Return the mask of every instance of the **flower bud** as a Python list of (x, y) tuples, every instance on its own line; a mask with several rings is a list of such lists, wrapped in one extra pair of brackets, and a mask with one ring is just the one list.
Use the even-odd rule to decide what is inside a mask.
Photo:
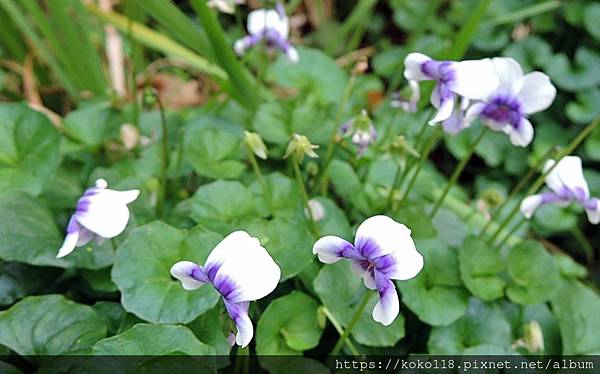
[(524, 337), (525, 345), (527, 349), (530, 353), (538, 353), (544, 351), (544, 339), (542, 330), (540, 324), (535, 320), (533, 320), (524, 326)]
[(486, 204), (489, 208), (495, 208), (499, 206), (504, 200), (504, 197), (500, 191), (493, 189), (489, 189), (482, 192), (481, 198)]
[(319, 146), (311, 144), (309, 140), (306, 136), (298, 134), (293, 134), (292, 139), (289, 144), (285, 153), (284, 158), (286, 158), (292, 155), (300, 162), (306, 156), (313, 158), (318, 158), (318, 155), (313, 151)]
[[(308, 202), (308, 209), (304, 208), (304, 212), (306, 216), (312, 218), (313, 221), (317, 222), (324, 218), (325, 216), (325, 209), (322, 204), (318, 200), (314, 199), (310, 199)], [(309, 213), (309, 209), (310, 211), (310, 216)]]
[(267, 158), (267, 148), (262, 139), (260, 135), (256, 133), (245, 131), (245, 136), (244, 141), (248, 148), (258, 157), (264, 160), (268, 159)]

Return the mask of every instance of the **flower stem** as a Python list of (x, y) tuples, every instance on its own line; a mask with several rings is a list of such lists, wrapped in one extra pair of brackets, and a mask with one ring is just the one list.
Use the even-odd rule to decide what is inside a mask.
[[(557, 149), (556, 147), (552, 147), (539, 160), (518, 183), (511, 191), (507, 198), (493, 211), (493, 216), (499, 216), (509, 201), (511, 201), (525, 186), (539, 169), (546, 161)], [(492, 224), (493, 220), (489, 219), (482, 229), (479, 234), (479, 236), (483, 236), (491, 224)]]
[(434, 131), (431, 135), (422, 152), (420, 152), (421, 158), (417, 162), (415, 171), (403, 195), (402, 195), (398, 204), (393, 211), (393, 215), (397, 213), (406, 199), (410, 193), (424, 164), (437, 141), (441, 133), (440, 126), (437, 126)]
[(387, 206), (391, 211), (393, 203), (394, 193), (403, 177), (405, 176), (405, 173), (409, 166), (405, 165), (403, 172), (401, 165), (399, 164), (394, 175), (393, 183), (392, 183), (389, 194), (388, 193)]
[(317, 237), (319, 237), (319, 230), (317, 225), (312, 214), (309, 203), (309, 197), (305, 187), (304, 182), (299, 166), (300, 162), (296, 156), (294, 155), (291, 161), (298, 187), (300, 191), (301, 195), (307, 214), (307, 220), (311, 230), (313, 234)]
[[(326, 307), (322, 307), (322, 309), (325, 314), (332, 324), (340, 336), (344, 334), (344, 330), (340, 324)], [(346, 340), (346, 344), (350, 350), (354, 355), (359, 356), (360, 354), (354, 345), (350, 340)]]
[(503, 247), (506, 243), (517, 231), (526, 221), (523, 217), (518, 223), (514, 225), (512, 229), (508, 232), (498, 245), (496, 248), (499, 249)]
[(158, 192), (156, 208), (156, 214), (158, 217), (162, 217), (164, 212), (164, 205), (166, 197), (167, 187), (167, 178), (169, 162), (168, 135), (167, 125), (165, 113), (163, 105), (158, 95), (155, 93), (154, 95), (158, 103), (161, 121), (162, 137), (162, 156), (160, 180), (160, 187)]
[(467, 154), (460, 162), (455, 169), (442, 194), (435, 204), (430, 214), (430, 218), (433, 219), (439, 210), (447, 195), (455, 184), (462, 173), (468, 162), (473, 155), (477, 146), (481, 141), (487, 133), (489, 128), (485, 125), (474, 142), (470, 146)]
[[(600, 115), (593, 119), (591, 123), (586, 126), (571, 142), (566, 148), (559, 152), (557, 159), (554, 165), (536, 179), (531, 187), (526, 191), (525, 195), (528, 196), (536, 193), (543, 185), (546, 177), (559, 163), (562, 158), (572, 153), (600, 123)], [(499, 225), (497, 229), (488, 242), (492, 243), (495, 241), (500, 233), (509, 223), (518, 212), (520, 208), (520, 204), (517, 204)]]
[(316, 187), (320, 189), (321, 195), (326, 196), (328, 185), (328, 169), (330, 164), (333, 159), (334, 153), (338, 142), (337, 137), (338, 128), (340, 124), (346, 103), (349, 98), (356, 79), (356, 74), (354, 70), (349, 80), (339, 104), (334, 121), (334, 126), (330, 138), (324, 163), (317, 179)]
[(368, 290), (365, 294), (361, 302), (357, 308), (355, 313), (350, 322), (343, 333), (338, 340), (336, 344), (331, 352), (330, 356), (338, 355), (346, 340), (349, 336), (352, 330), (362, 315), (363, 312), (370, 299), (374, 293)]
[(251, 164), (256, 177), (259, 182), (261, 186), (262, 190), (264, 196), (271, 215), (274, 215), (275, 212), (271, 197), (271, 193), (268, 184), (264, 178), (259, 165), (253, 151), (247, 145), (247, 151), (249, 160)]
[(588, 264), (593, 264), (594, 258), (594, 249), (592, 245), (580, 228), (575, 226), (569, 230), (573, 236), (580, 245), (585, 253), (586, 259)]

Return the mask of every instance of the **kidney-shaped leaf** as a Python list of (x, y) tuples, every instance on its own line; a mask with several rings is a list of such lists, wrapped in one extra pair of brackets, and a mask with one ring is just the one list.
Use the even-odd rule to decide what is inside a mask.
[(461, 275), (466, 287), (475, 295), (487, 301), (497, 299), (503, 296), (506, 282), (499, 274), (505, 269), (505, 264), (498, 251), (493, 248), (484, 241), (476, 237), (471, 236), (460, 246), (458, 251)]
[(256, 339), (257, 345), (256, 349), (258, 355), (279, 355), (298, 354), (304, 351), (315, 347), (319, 342), (323, 329), (318, 324), (317, 313), (318, 303), (312, 298), (301, 292), (293, 291), (292, 293), (272, 301), (262, 315), (257, 325), (257, 332)]
[(76, 303), (66, 299), (61, 295), (46, 295), (44, 296), (31, 296), (22, 300), (7, 310), (0, 313), (0, 343), (8, 347), (21, 355), (56, 355), (68, 353), (84, 353), (96, 342), (105, 337), (107, 330), (106, 324), (89, 306)]
[(209, 285), (205, 285), (193, 291), (184, 290), (179, 282), (170, 276), (170, 267), (178, 261), (187, 260), (203, 264), (210, 252), (221, 239), (220, 235), (197, 228), (187, 231), (179, 230), (159, 221), (134, 229), (127, 239), (119, 246), (112, 272), (112, 279), (117, 285), (122, 295), (121, 303), (126, 310), (147, 321), (157, 323), (188, 323), (215, 305), (218, 300), (218, 293)]
[(59, 135), (47, 117), (31, 109), (26, 104), (6, 103), (0, 105), (0, 190), (13, 189), (18, 189), (26, 191), (34, 195), (40, 194), (55, 172), (59, 164)]

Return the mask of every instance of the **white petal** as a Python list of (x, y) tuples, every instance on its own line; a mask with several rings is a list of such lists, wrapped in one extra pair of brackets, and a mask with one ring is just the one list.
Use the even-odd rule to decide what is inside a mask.
[(268, 253), (260, 244), (258, 239), (250, 236), (244, 231), (236, 231), (225, 238), (218, 244), (208, 257), (205, 267), (219, 266), (214, 283), (218, 285), (220, 281), (232, 281), (236, 287), (235, 292), (231, 295), (230, 300), (235, 303), (260, 299), (273, 291), (276, 287), (281, 277), (281, 270)]
[(191, 275), (193, 271), (200, 271), (200, 267), (196, 264), (190, 261), (180, 261), (173, 265), (170, 270), (170, 274), (175, 278), (181, 281), (183, 288), (187, 290), (194, 290), (202, 286), (204, 282), (199, 281)]
[(383, 215), (379, 215), (368, 218), (358, 227), (354, 246), (358, 248), (361, 242), (372, 241), (378, 246), (378, 250), (377, 257), (391, 253), (403, 248), (409, 248), (414, 245), (410, 236), (411, 232), (406, 226), (393, 220), (392, 218)]
[(246, 347), (252, 339), (253, 335), (253, 326), (248, 314), (248, 303), (233, 303), (229, 301), (225, 301), (225, 305), (229, 314), (233, 320), (236, 326), (237, 330), (236, 338), (235, 340), (236, 344), (242, 347)]
[(247, 26), (248, 32), (252, 35), (259, 35), (263, 33), (267, 26), (267, 18), (270, 17), (269, 14), (270, 12), (274, 12), (277, 17), (277, 13), (271, 10), (259, 9), (253, 11), (249, 13), (247, 20)]
[(406, 56), (404, 63), (405, 66), (404, 75), (405, 78), (410, 81), (414, 81), (431, 80), (431, 78), (427, 76), (422, 72), (421, 68), (422, 64), (432, 59), (424, 54), (418, 53), (411, 53)]
[(543, 172), (546, 173), (551, 169), (553, 170), (546, 176), (545, 181), (546, 185), (553, 191), (559, 195), (565, 186), (564, 186), (559, 174), (558, 167), (554, 167), (556, 161), (551, 159), (547, 160), (544, 166)]
[(85, 245), (95, 238), (96, 236), (94, 233), (87, 229), (83, 227), (81, 227), (79, 231), (79, 236), (76, 247), (80, 247)]
[(424, 264), (424, 260), (421, 254), (416, 250), (414, 242), (410, 236), (404, 240), (404, 244), (398, 247), (391, 254), (395, 261), (395, 265), (391, 267), (384, 273), (388, 278), (400, 280), (407, 280), (413, 278), (418, 275), (423, 268)]
[(523, 111), (527, 114), (539, 112), (549, 107), (552, 103), (556, 95), (556, 89), (552, 84), (548, 76), (540, 72), (533, 72), (524, 76), (523, 81), (523, 85), (517, 96), (520, 102)]
[(244, 38), (240, 38), (235, 41), (233, 47), (237, 55), (242, 56), (245, 52), (246, 47), (246, 43)]
[(74, 232), (66, 234), (63, 244), (59, 250), (57, 255), (56, 258), (61, 258), (71, 253), (75, 248), (77, 244), (79, 237), (79, 233), (80, 232), (76, 231)]
[(447, 119), (451, 116), (454, 106), (454, 100), (451, 98), (442, 102), (435, 116), (429, 122), (430, 126), (436, 123), (441, 122)]
[(600, 222), (600, 199), (596, 199), (596, 204), (595, 208), (589, 209), (591, 208), (587, 208), (586, 211), (588, 218), (589, 222), (592, 224), (599, 224)]
[(372, 290), (376, 289), (375, 280), (372, 274), (363, 267), (358, 260), (352, 260), (351, 263), (351, 268), (354, 273), (355, 274), (363, 279), (364, 286)]
[(536, 195), (532, 195), (527, 197), (521, 202), (520, 206), (520, 210), (523, 215), (526, 219), (531, 219), (535, 212), (539, 207), (542, 203), (542, 197), (541, 193)]
[(287, 56), (291, 63), (297, 63), (299, 60), (299, 55), (297, 49), (291, 45), (290, 45), (287, 50), (286, 53)]
[(472, 99), (484, 99), (488, 97), (495, 91), (499, 84), (499, 80), (494, 68), (494, 65), (490, 59), (483, 59), (481, 60), (469, 60), (460, 62), (453, 64), (453, 68), (456, 74), (455, 80), (452, 86), (452, 90), (462, 96)]
[(587, 200), (589, 197), (589, 188), (583, 174), (582, 162), (580, 158), (576, 156), (566, 156), (560, 160), (555, 169), (557, 171), (562, 184), (572, 191), (576, 191), (577, 189), (581, 189), (585, 195), (582, 200)]
[(390, 325), (395, 319), (399, 313), (399, 298), (395, 286), (392, 281), (376, 273), (376, 279), (379, 296), (379, 300), (375, 306), (372, 313), (373, 319), (377, 322), (379, 322), (386, 326)]
[(529, 145), (533, 141), (534, 131), (532, 124), (526, 118), (522, 118), (519, 124), (519, 127), (517, 128), (510, 127), (509, 135), (512, 144), (516, 146), (525, 147)]
[(519, 63), (515, 60), (511, 58), (498, 57), (492, 59), (493, 64), (498, 78), (499, 84), (496, 92), (502, 95), (507, 95), (511, 96), (515, 95), (520, 91), (523, 84), (523, 72)]
[(343, 258), (343, 254), (344, 250), (348, 248), (353, 247), (352, 244), (343, 239), (336, 236), (326, 236), (321, 238), (314, 244), (313, 249), (313, 254), (317, 254), (320, 261), (324, 263), (334, 263), (338, 261)]
[(287, 39), (289, 35), (289, 24), (287, 16), (282, 17), (276, 10), (272, 10), (268, 12), (267, 17), (266, 24), (267, 28), (275, 29), (280, 35), (283, 39)]
[(118, 191), (106, 189), (100, 190), (94, 195), (87, 197), (90, 203), (85, 212), (78, 212), (75, 217), (79, 223), (96, 234), (106, 238), (111, 238), (116, 236), (123, 232), (126, 227), (130, 213), (127, 204), (136, 199), (139, 194), (139, 190), (123, 191)]
[(465, 127), (468, 127), (480, 114), (485, 107), (485, 103), (478, 102), (470, 106), (466, 111), (463, 120), (465, 124)]

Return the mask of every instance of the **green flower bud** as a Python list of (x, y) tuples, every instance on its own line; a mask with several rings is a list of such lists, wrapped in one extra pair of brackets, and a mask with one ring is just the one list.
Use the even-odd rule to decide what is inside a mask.
[(266, 161), (268, 151), (266, 146), (263, 141), (260, 135), (256, 133), (245, 131), (245, 136), (244, 141), (248, 148), (258, 157)]
[(293, 134), (292, 139), (289, 144), (285, 153), (284, 158), (288, 158), (292, 154), (300, 163), (303, 159), (305, 155), (312, 158), (318, 158), (318, 155), (313, 151), (319, 146), (311, 144), (309, 140), (306, 136), (297, 134)]

